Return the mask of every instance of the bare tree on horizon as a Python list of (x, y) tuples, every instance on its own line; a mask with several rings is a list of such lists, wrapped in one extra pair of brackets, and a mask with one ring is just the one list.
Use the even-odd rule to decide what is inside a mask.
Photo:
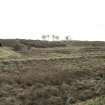
[(53, 41), (56, 41), (54, 40), (58, 41), (59, 40), (59, 36), (53, 35), (52, 36)]
[(55, 35), (52, 35), (52, 39), (54, 42), (55, 39)]
[(65, 37), (66, 41), (71, 40), (71, 36), (69, 35), (68, 35)]
[(59, 40), (59, 36), (55, 36), (56, 40), (58, 41)]
[(45, 40), (46, 40), (46, 35), (42, 35), (42, 39)]

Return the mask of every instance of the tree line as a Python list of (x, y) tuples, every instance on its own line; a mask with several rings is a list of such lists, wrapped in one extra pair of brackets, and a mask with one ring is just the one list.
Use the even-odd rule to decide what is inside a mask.
[[(51, 35), (53, 36), (47, 35), (42, 35), (42, 40), (49, 40), (50, 38), (50, 36), (53, 41), (57, 41), (60, 40), (60, 37), (56, 35)], [(65, 39), (63, 40), (71, 40), (71, 36), (69, 35), (65, 36)]]

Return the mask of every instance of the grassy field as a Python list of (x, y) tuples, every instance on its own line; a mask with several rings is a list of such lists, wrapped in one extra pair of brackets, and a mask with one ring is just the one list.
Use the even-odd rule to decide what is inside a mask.
[[(83, 41), (85, 42), (78, 41), (64, 42), (60, 42), (60, 46), (58, 42), (54, 42), (52, 43), (48, 42), (44, 42), (38, 41), (34, 43), (34, 41), (17, 41), (16, 42), (12, 40), (13, 43), (10, 43), (12, 41), (8, 41), (7, 42), (4, 46), (0, 48), (0, 105), (104, 105), (105, 99), (104, 94), (105, 96), (105, 42), (93, 42)], [(9, 42), (9, 46), (7, 46), (8, 44)], [(14, 42), (15, 46), (14, 48)]]

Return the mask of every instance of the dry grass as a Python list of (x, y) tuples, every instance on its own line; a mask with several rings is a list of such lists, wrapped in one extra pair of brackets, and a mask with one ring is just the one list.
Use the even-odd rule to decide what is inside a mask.
[[(88, 43), (90, 42), (64, 42), (68, 45), (66, 47), (62, 46), (54, 48), (55, 44), (57, 43), (54, 44), (53, 48), (31, 48), (29, 51), (20, 53), (14, 51), (9, 48), (0, 48), (1, 52), (1, 57), (3, 57), (3, 59), (11, 58), (14, 56), (18, 59), (18, 53), (20, 57), (20, 54), (25, 54), (25, 59), (23, 55), (21, 58), (17, 60), (16, 60), (0, 61), (0, 105), (66, 105), (73, 104), (76, 102), (85, 101), (87, 101), (79, 104), (80, 105), (104, 105), (100, 102), (104, 102), (105, 98), (103, 97), (98, 98), (94, 100), (89, 100), (92, 98), (103, 95), (104, 94), (105, 86), (104, 82), (100, 82), (101, 80), (105, 80), (104, 76), (105, 74), (105, 55), (103, 45), (105, 45), (105, 43), (101, 43), (95, 42)], [(33, 43), (35, 42), (30, 43), (23, 40), (24, 44), (28, 46), (27, 44), (29, 44), (29, 46), (34, 46)], [(45, 44), (48, 47), (47, 45)]]
[(15, 58), (20, 58), (21, 56), (21, 54), (17, 53), (10, 48), (5, 47), (1, 47), (0, 50), (0, 59)]
[(105, 96), (101, 96), (99, 97), (98, 97), (94, 99), (88, 100), (88, 101), (76, 104), (74, 105), (105, 105)]

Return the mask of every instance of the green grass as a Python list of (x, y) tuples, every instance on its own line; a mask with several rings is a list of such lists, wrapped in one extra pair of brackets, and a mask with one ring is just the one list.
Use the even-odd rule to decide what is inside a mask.
[(15, 58), (17, 58), (21, 57), (21, 54), (17, 53), (10, 48), (5, 47), (1, 47), (0, 50), (0, 59)]
[(105, 105), (105, 96), (100, 96), (102, 97), (98, 97), (94, 99), (88, 100), (88, 101), (77, 104), (74, 105)]

